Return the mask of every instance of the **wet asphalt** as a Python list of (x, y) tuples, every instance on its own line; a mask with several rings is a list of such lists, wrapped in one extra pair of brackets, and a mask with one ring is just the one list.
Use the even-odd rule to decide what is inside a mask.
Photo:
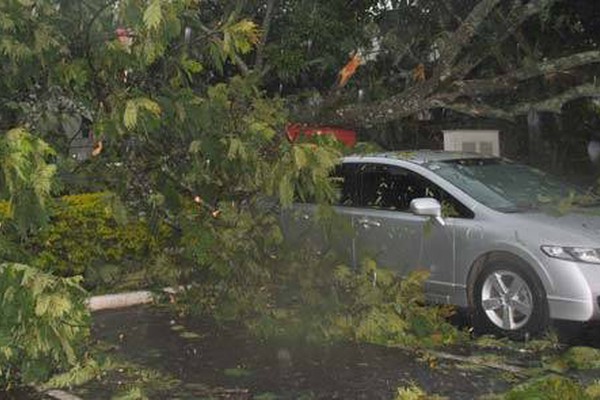
[[(453, 399), (475, 398), (484, 394), (503, 392), (512, 384), (501, 378), (497, 371), (486, 369), (479, 370), (459, 368), (453, 363), (436, 360), (434, 366), (427, 360), (421, 360), (415, 352), (373, 345), (345, 344), (318, 346), (301, 343), (276, 343), (259, 341), (247, 335), (240, 329), (223, 329), (206, 320), (174, 318), (171, 313), (145, 307), (136, 307), (122, 310), (96, 313), (94, 317), (94, 336), (102, 342), (112, 344), (114, 354), (143, 366), (170, 374), (181, 381), (181, 388), (175, 393), (161, 393), (157, 398), (217, 398), (336, 399), (393, 399), (398, 388), (415, 384), (427, 391)], [(106, 393), (98, 392), (94, 395), (89, 392), (85, 399), (106, 398)], [(187, 339), (180, 329), (185, 326), (185, 330), (199, 336)]]

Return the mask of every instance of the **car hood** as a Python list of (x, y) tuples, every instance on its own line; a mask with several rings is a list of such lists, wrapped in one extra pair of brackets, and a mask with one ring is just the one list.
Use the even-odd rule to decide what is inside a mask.
[(547, 244), (600, 247), (600, 208), (596, 208), (575, 209), (566, 214), (561, 215), (557, 214), (541, 212), (527, 212), (512, 215), (519, 221), (513, 221), (519, 228), (519, 230), (540, 238), (541, 241)]

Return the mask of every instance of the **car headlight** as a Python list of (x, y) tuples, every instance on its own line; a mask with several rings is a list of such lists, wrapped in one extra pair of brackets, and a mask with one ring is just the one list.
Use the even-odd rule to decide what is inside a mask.
[(544, 253), (550, 257), (555, 258), (572, 261), (577, 261), (587, 263), (600, 264), (600, 249), (581, 247), (546, 246), (542, 246), (541, 249)]

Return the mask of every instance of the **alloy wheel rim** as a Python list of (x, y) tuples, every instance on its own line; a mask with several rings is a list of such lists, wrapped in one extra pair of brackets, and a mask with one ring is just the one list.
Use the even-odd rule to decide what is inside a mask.
[(516, 330), (527, 324), (533, 312), (534, 306), (532, 293), (530, 288), (523, 278), (513, 272), (505, 270), (498, 270), (487, 276), (483, 284), (481, 291), (481, 305), (489, 320), (498, 327), (505, 330)]

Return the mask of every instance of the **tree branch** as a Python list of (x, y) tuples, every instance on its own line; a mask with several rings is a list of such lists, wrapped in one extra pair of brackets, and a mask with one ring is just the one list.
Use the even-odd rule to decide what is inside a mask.
[(590, 83), (574, 87), (551, 98), (546, 99), (536, 103), (525, 103), (515, 106), (511, 110), (512, 115), (522, 115), (528, 113), (530, 109), (534, 109), (538, 111), (543, 111), (547, 112), (560, 113), (563, 105), (568, 102), (575, 99), (587, 97), (600, 97), (600, 86)]
[(238, 54), (233, 54), (232, 58), (238, 68), (244, 77), (248, 75), (250, 71), (248, 66), (241, 58)]
[[(237, 53), (233, 53), (231, 58), (242, 74), (243, 76), (247, 76), (249, 74), (250, 70), (248, 66)], [(204, 23), (198, 22), (201, 29), (208, 37), (219, 34), (221, 32), (217, 29), (212, 29), (203, 24)]]
[[(536, 68), (524, 68), (490, 80), (464, 81), (456, 84), (456, 91), (446, 93), (436, 94), (442, 84), (447, 87), (444, 81), (461, 80), (489, 56), (489, 51), (477, 51), (470, 57), (466, 57), (458, 64), (455, 60), (472, 40), (481, 25), (500, 2), (500, 0), (481, 0), (466, 18), (459, 28), (444, 41), (440, 49), (441, 57), (432, 77), (426, 81), (417, 84), (390, 98), (370, 104), (354, 104), (340, 107), (328, 121), (356, 126), (370, 126), (403, 118), (425, 109), (439, 107), (447, 103), (449, 108), (460, 109), (473, 115), (489, 115), (497, 118), (510, 120), (517, 110), (500, 110), (478, 104), (467, 109), (464, 103), (455, 104), (455, 100), (462, 95), (471, 94), (492, 93), (499, 90), (512, 88), (516, 82), (544, 74), (596, 62), (600, 56), (596, 51), (582, 53), (543, 63)], [(494, 40), (498, 42), (506, 41), (527, 20), (541, 11), (543, 7), (561, 0), (531, 0), (526, 3), (515, 1), (504, 22), (504, 28)], [(581, 96), (581, 92), (574, 92), (573, 97), (566, 96), (570, 98)], [(538, 106), (543, 107), (545, 103), (541, 102)], [(534, 106), (528, 102), (529, 107)]]
[(457, 89), (458, 95), (480, 95), (495, 92), (514, 89), (519, 82), (539, 76), (563, 72), (573, 68), (590, 64), (600, 63), (600, 51), (595, 50), (572, 54), (568, 56), (542, 62), (533, 66), (525, 67), (491, 79), (474, 79), (454, 82), (453, 87)]
[(255, 65), (254, 68), (258, 71), (262, 70), (264, 61), (264, 49), (267, 39), (269, 32), (274, 8), (276, 0), (268, 0), (267, 4), (264, 18), (262, 24), (262, 33), (260, 41), (256, 49)]
[(91, 35), (93, 26), (103, 13), (111, 7), (117, 0), (109, 0), (97, 9), (94, 12), (91, 19), (86, 24), (87, 28), (84, 41), (86, 62), (91, 72), (94, 89), (100, 104), (104, 104), (110, 108), (110, 105), (106, 103), (107, 96), (105, 88), (105, 83), (100, 76), (93, 59), (93, 54), (91, 42)]
[[(441, 82), (456, 75), (462, 80), (474, 68), (487, 57), (487, 53), (472, 60), (468, 59), (458, 66), (454, 65), (456, 59), (465, 46), (469, 44), (480, 26), (499, 3), (501, 0), (481, 0), (473, 9), (456, 31), (448, 37), (440, 49), (441, 55), (440, 66), (437, 67), (433, 77), (426, 81), (378, 103), (345, 106), (337, 110), (334, 120), (343, 123), (368, 126), (386, 122), (408, 116), (428, 107), (432, 100), (434, 102), (440, 99), (426, 99), (437, 90)], [(508, 37), (526, 20), (541, 10), (542, 2), (555, 1), (560, 0), (532, 0), (524, 5), (515, 5), (507, 17), (507, 27), (500, 37), (502, 41)]]
[(514, 122), (514, 116), (510, 112), (500, 108), (495, 108), (485, 104), (451, 103), (445, 103), (439, 102), (438, 105), (458, 113), (480, 118), (489, 118), (509, 121), (510, 122)]
[(482, 117), (500, 119), (514, 122), (515, 118), (521, 115), (525, 115), (532, 109), (543, 112), (561, 113), (563, 105), (572, 100), (585, 97), (596, 97), (600, 96), (600, 86), (593, 84), (584, 84), (570, 89), (556, 96), (542, 100), (538, 102), (527, 102), (516, 105), (508, 109), (496, 108), (486, 104), (452, 103), (447, 103), (441, 100), (431, 102), (434, 106), (443, 107), (461, 113), (477, 117)]
[(427, 98), (437, 88), (438, 82), (434, 79), (430, 79), (407, 89), (398, 95), (376, 103), (366, 104), (356, 104), (348, 105), (337, 110), (335, 114), (332, 118), (332, 122), (357, 126), (370, 126), (396, 120), (413, 114), (423, 109), (430, 108), (432, 99)]
[[(497, 37), (495, 38), (495, 42), (499, 43), (504, 41), (515, 33), (518, 28), (527, 20), (541, 11), (543, 6), (561, 0), (533, 0), (525, 4), (516, 3), (508, 14), (505, 23), (504, 31)], [(473, 57), (467, 57), (457, 64), (453, 66), (449, 75), (456, 79), (463, 79), (490, 55), (491, 46), (488, 51), (480, 51)]]
[(467, 44), (469, 44), (481, 25), (501, 0), (481, 0), (472, 10), (459, 27), (443, 41), (440, 51), (440, 70), (440, 79), (444, 80), (447, 76), (458, 55)]

